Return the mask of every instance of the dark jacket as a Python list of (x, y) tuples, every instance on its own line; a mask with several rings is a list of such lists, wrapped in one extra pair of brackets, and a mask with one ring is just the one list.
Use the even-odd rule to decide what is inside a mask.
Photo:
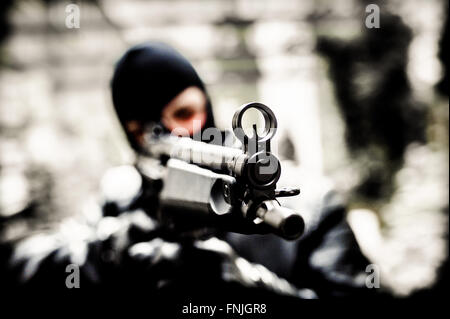
[(82, 220), (67, 220), (57, 231), (32, 236), (17, 243), (11, 256), (9, 283), (15, 287), (49, 287), (65, 289), (70, 271), (70, 264), (79, 267), (80, 287), (143, 288), (149, 293), (185, 296), (193, 294), (208, 296), (212, 291), (217, 295), (232, 292), (232, 296), (247, 295), (247, 290), (279, 297), (302, 298), (362, 295), (371, 291), (365, 287), (365, 268), (369, 262), (362, 255), (351, 231), (345, 220), (345, 209), (332, 192), (325, 191), (312, 200), (322, 199), (310, 213), (307, 232), (299, 241), (289, 242), (272, 235), (246, 235), (218, 232), (193, 238), (175, 238), (152, 217), (156, 198), (147, 179), (134, 166), (123, 166), (109, 171), (104, 178), (102, 198), (103, 204), (101, 217)]

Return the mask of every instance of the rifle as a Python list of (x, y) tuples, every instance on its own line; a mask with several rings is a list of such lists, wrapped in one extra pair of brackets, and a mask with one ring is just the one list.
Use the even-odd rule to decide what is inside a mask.
[[(277, 189), (276, 184), (281, 174), (281, 166), (279, 160), (271, 151), (271, 141), (277, 129), (277, 120), (271, 109), (264, 104), (253, 102), (241, 106), (235, 113), (232, 120), (233, 133), (242, 144), (241, 148), (228, 147), (194, 140), (188, 137), (181, 137), (165, 134), (153, 129), (145, 137), (147, 154), (163, 163), (162, 186), (159, 196), (160, 213), (159, 218), (179, 228), (185, 229), (194, 224), (206, 224), (210, 222), (224, 229), (246, 233), (274, 233), (288, 240), (296, 239), (303, 234), (305, 226), (302, 216), (292, 210), (280, 205), (276, 197), (296, 196), (300, 193), (300, 189)], [(259, 128), (256, 123), (252, 125), (250, 130), (243, 128), (243, 123), (253, 112), (258, 114), (264, 123)]]

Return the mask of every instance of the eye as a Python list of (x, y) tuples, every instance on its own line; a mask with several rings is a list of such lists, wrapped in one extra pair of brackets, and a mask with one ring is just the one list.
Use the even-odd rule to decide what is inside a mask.
[(194, 115), (194, 111), (190, 108), (186, 107), (184, 107), (177, 110), (173, 113), (173, 116), (178, 119), (185, 120), (190, 118)]

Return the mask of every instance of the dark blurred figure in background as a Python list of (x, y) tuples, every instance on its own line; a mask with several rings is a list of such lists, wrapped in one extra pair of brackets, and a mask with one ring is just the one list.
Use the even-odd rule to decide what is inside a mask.
[[(399, 16), (392, 14), (387, 10), (382, 10), (380, 18), (383, 24), (380, 29), (365, 29), (362, 35), (352, 40), (339, 40), (327, 37), (319, 37), (317, 47), (318, 53), (326, 57), (330, 64), (330, 76), (333, 82), (341, 113), (346, 125), (346, 141), (352, 156), (366, 163), (364, 177), (353, 196), (359, 200), (375, 202), (388, 199), (394, 194), (396, 173), (404, 166), (407, 147), (413, 143), (424, 145), (429, 142), (430, 134), (427, 130), (427, 125), (433, 115), (429, 105), (419, 102), (414, 95), (407, 72), (409, 48), (414, 35), (413, 31)], [(442, 79), (436, 84), (436, 90), (443, 96), (448, 96), (448, 3), (439, 46), (439, 57), (443, 66)], [(415, 292), (411, 297), (444, 297), (448, 279), (448, 248), (446, 261), (439, 268), (438, 275), (439, 279), (434, 287)], [(364, 84), (364, 78), (369, 79), (369, 85)], [(448, 215), (448, 205), (442, 210)], [(361, 1), (368, 4), (374, 1)]]
[(63, 227), (60, 231), (32, 236), (16, 243), (10, 262), (11, 267), (4, 281), (11, 287), (52, 287), (64, 289), (67, 275), (66, 268), (70, 263), (80, 266), (80, 283), (82, 287), (145, 287), (148, 292), (180, 296), (197, 295), (223, 295), (245, 296), (250, 289), (255, 296), (270, 296), (274, 298), (357, 297), (372, 295), (374, 290), (366, 287), (366, 266), (370, 263), (362, 254), (350, 228), (345, 220), (345, 205), (332, 190), (323, 191), (311, 210), (315, 213), (305, 234), (299, 241), (287, 242), (273, 235), (244, 235), (201, 227), (187, 234), (172, 233), (156, 220), (159, 187), (153, 178), (159, 164), (143, 156), (143, 135), (148, 128), (158, 124), (168, 132), (180, 127), (187, 129), (190, 134), (194, 134), (193, 120), (200, 120), (203, 129), (215, 127), (210, 102), (203, 83), (189, 62), (171, 47), (161, 43), (150, 43), (133, 47), (118, 61), (112, 81), (112, 92), (114, 107), (128, 139), (137, 154), (135, 165), (114, 168), (107, 172), (102, 182), (103, 214), (98, 220)]
[[(343, 117), (346, 123), (346, 136), (348, 145), (354, 156), (368, 156), (375, 164), (369, 166), (366, 179), (362, 182), (357, 191), (358, 195), (371, 199), (384, 198), (393, 193), (393, 177), (403, 163), (403, 157), (407, 146), (412, 142), (424, 143), (427, 114), (426, 107), (413, 99), (409, 82), (407, 76), (407, 51), (412, 38), (412, 31), (402, 21), (398, 16), (385, 13), (380, 18), (383, 22), (383, 27), (378, 29), (365, 29), (364, 35), (354, 41), (341, 41), (325, 38), (320, 38), (318, 44), (318, 51), (329, 59), (331, 65), (330, 74), (336, 88), (336, 92)], [(360, 80), (363, 76), (371, 80), (370, 84), (363, 88), (364, 82)], [(382, 150), (381, 155), (377, 150)], [(375, 160), (382, 164), (376, 164)]]

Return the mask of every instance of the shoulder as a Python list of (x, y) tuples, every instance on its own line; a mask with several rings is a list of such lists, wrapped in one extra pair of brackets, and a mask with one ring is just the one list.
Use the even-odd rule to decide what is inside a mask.
[(122, 165), (107, 170), (101, 180), (100, 187), (100, 194), (103, 205), (114, 205), (119, 210), (124, 210), (130, 207), (133, 202), (141, 195), (143, 182), (142, 176), (135, 166), (129, 165)]

